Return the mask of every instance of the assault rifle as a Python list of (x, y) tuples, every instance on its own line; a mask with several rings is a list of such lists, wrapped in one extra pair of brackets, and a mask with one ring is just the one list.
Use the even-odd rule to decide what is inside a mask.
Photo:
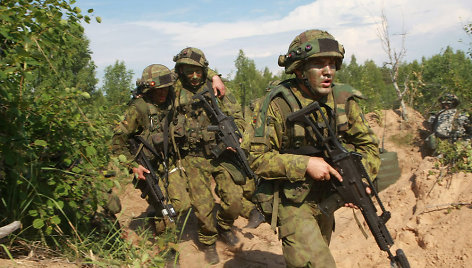
[(215, 132), (221, 142), (211, 150), (213, 155), (217, 158), (229, 147), (235, 149), (235, 154), (238, 162), (241, 166), (247, 176), (251, 178), (256, 177), (250, 167), (245, 154), (240, 145), (240, 139), (242, 136), (235, 123), (233, 117), (225, 115), (221, 110), (213, 93), (209, 89), (208, 84), (203, 91), (193, 96), (192, 98), (202, 101), (205, 108), (210, 119), (214, 125), (208, 126), (207, 130)]
[[(324, 213), (332, 213), (338, 208), (342, 206), (346, 203), (352, 203), (360, 209), (366, 222), (380, 249), (387, 252), (392, 267), (409, 268), (410, 266), (405, 254), (401, 249), (396, 249), (396, 256), (391, 253), (390, 248), (394, 242), (386, 226), (386, 222), (390, 219), (391, 215), (389, 211), (386, 211), (373, 184), (368, 175), (361, 161), (362, 157), (359, 153), (347, 151), (338, 140), (326, 117), (321, 109), (321, 106), (326, 109), (327, 113), (331, 115), (332, 109), (326, 105), (315, 102), (297, 111), (290, 114), (286, 119), (291, 123), (301, 123), (315, 134), (317, 144), (321, 145), (328, 163), (334, 167), (341, 175), (343, 179), (342, 183), (336, 179), (329, 180), (334, 190), (327, 202), (319, 204), (320, 210)], [(366, 192), (366, 185), (363, 180), (366, 181), (376, 199), (378, 204), (382, 211), (381, 216), (377, 215), (377, 210), (370, 196)], [(325, 128), (329, 134), (326, 138), (323, 134)], [(323, 124), (318, 123), (319, 115), (321, 115)]]
[[(144, 173), (145, 179), (143, 183), (140, 179), (138, 182), (138, 187), (142, 192), (141, 197), (146, 199), (157, 211), (161, 210), (163, 216), (168, 218), (172, 223), (177, 216), (177, 215), (172, 205), (167, 198), (163, 193), (158, 183), (159, 182), (159, 178), (156, 174), (152, 165), (149, 160), (146, 156), (144, 152), (144, 148), (139, 149), (139, 144), (141, 144), (148, 150), (157, 158), (161, 158), (156, 151), (154, 147), (147, 142), (140, 136), (135, 135), (132, 142), (136, 148), (131, 148), (136, 151), (139, 150), (136, 160), (138, 163), (150, 171), (150, 173)], [(165, 167), (167, 173), (166, 161), (162, 161)]]

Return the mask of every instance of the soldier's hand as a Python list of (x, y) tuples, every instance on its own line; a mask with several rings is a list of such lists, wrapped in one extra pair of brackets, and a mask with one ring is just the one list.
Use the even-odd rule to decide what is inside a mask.
[[(235, 148), (231, 147), (226, 147), (226, 149), (236, 153), (237, 152)], [(239, 144), (243, 143), (242, 142), (242, 138), (239, 138)]]
[[(343, 206), (347, 207), (356, 208), (354, 209), (359, 209), (357, 206), (352, 203), (347, 203)], [(371, 187), (366, 187), (366, 193), (370, 195), (372, 192), (370, 188)]]
[(216, 75), (212, 77), (212, 86), (214, 91), (214, 95), (220, 98), (224, 97), (225, 93), (226, 93), (226, 89), (224, 84), (220, 77), (221, 76)]
[(308, 174), (312, 179), (321, 181), (328, 180), (333, 176), (337, 178), (340, 181), (342, 181), (342, 178), (338, 171), (336, 170), (326, 162), (323, 158), (317, 157), (310, 157), (306, 170), (306, 174)]
[(134, 167), (132, 168), (135, 178), (142, 180), (146, 180), (145, 179), (144, 173), (150, 173), (150, 171), (141, 165), (140, 165), (136, 168)]

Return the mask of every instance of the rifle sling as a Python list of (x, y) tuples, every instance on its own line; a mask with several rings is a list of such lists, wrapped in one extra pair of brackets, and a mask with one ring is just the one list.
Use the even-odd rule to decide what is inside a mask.
[(276, 180), (274, 184), (274, 191), (272, 212), (271, 219), (271, 227), (275, 234), (276, 231), (277, 223), (278, 212), (279, 202), (279, 196), (280, 184), (279, 180)]
[(354, 208), (352, 208), (353, 215), (357, 225), (360, 230), (365, 238), (366, 239), (368, 239), (368, 235), (364, 228), (363, 227), (355, 212)]

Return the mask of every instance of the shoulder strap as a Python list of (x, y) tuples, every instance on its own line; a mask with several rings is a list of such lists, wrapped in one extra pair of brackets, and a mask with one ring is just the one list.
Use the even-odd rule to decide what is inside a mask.
[(334, 105), (335, 103), (334, 109), (336, 120), (336, 131), (345, 131), (348, 127), (348, 120), (347, 115), (349, 112), (349, 105), (347, 105), (349, 100), (354, 98), (365, 99), (361, 92), (357, 90), (351, 86), (346, 84), (337, 84), (333, 87)]
[(136, 108), (139, 114), (147, 117), (149, 114), (149, 107), (147, 103), (145, 102), (143, 98), (136, 98), (132, 103)]
[(265, 128), (267, 117), (267, 112), (270, 102), (277, 96), (282, 97), (288, 104), (292, 108), (292, 112), (298, 110), (301, 106), (299, 102), (293, 94), (291, 90), (291, 85), (293, 81), (289, 80), (286, 80), (281, 83), (275, 87), (271, 89), (264, 99), (258, 113), (255, 124), (255, 128), (254, 137), (263, 137), (265, 132)]

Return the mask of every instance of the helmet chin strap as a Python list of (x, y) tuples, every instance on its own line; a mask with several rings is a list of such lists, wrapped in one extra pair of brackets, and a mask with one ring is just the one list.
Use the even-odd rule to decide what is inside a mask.
[(313, 96), (317, 96), (318, 95), (314, 89), (313, 89), (309, 83), (307, 78), (306, 78), (304, 73), (302, 73), (302, 78), (296, 77), (297, 82), (304, 85), (309, 91)]

